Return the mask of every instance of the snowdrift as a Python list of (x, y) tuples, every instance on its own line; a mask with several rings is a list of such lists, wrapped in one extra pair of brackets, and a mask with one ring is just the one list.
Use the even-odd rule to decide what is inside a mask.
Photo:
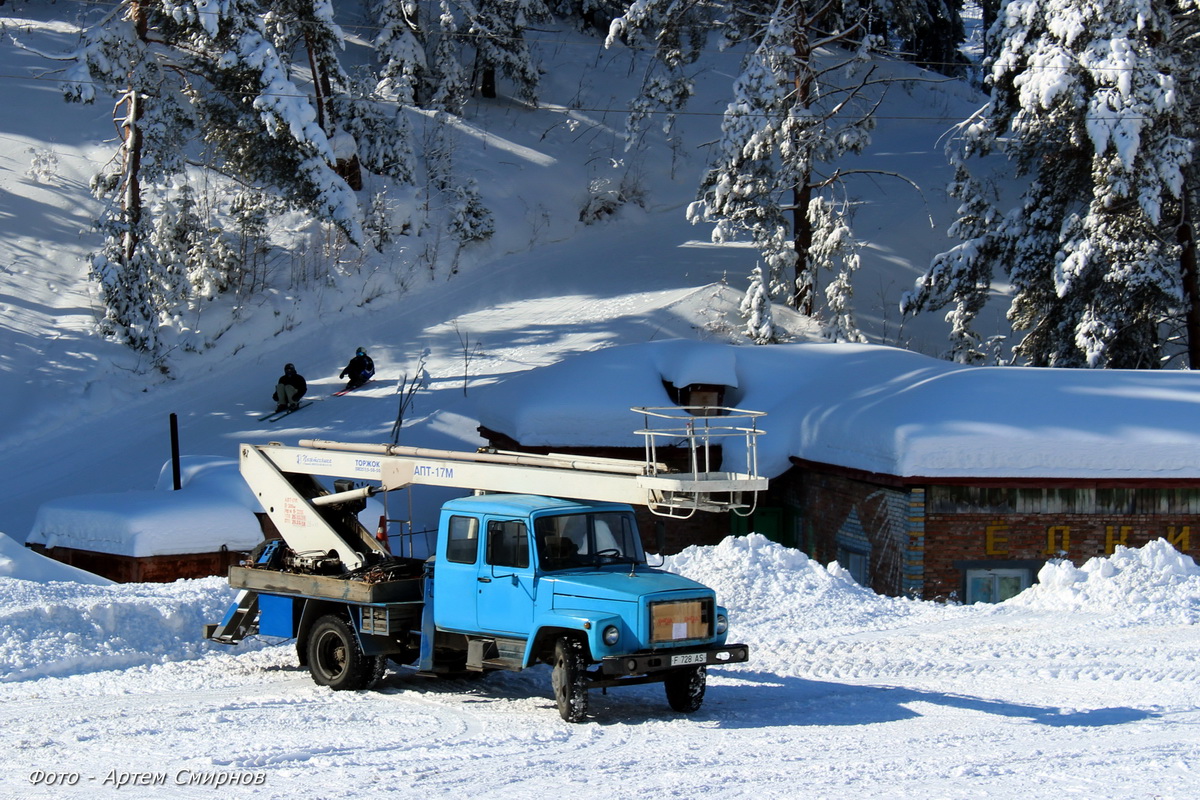
[(1106, 558), (1092, 558), (1078, 568), (1068, 561), (1049, 562), (1039, 571), (1038, 582), (1019, 595), (1005, 602), (1004, 606), (1047, 610), (1066, 610), (1104, 613), (1112, 620), (1127, 622), (1157, 618), (1160, 622), (1173, 620), (1181, 624), (1195, 624), (1200, 621), (1200, 569), (1191, 557), (1178, 551), (1164, 539), (1157, 539), (1140, 548), (1117, 547), (1113, 555)]
[[(754, 647), (754, 658), (743, 669), (787, 674), (795, 669), (798, 648), (837, 637), (972, 614), (984, 616), (1024, 608), (1092, 612), (1111, 620), (1113, 611), (1122, 611), (1118, 625), (1127, 626), (1167, 614), (1189, 624), (1200, 619), (1200, 567), (1161, 540), (1138, 550), (1122, 548), (1109, 559), (1094, 559), (1078, 569), (1066, 564), (1050, 564), (1041, 572), (1042, 583), (1000, 606), (947, 606), (931, 602), (880, 596), (856, 584), (836, 563), (824, 567), (800, 552), (755, 535), (731, 537), (712, 547), (693, 546), (665, 560), (664, 568), (711, 585), (730, 612), (734, 637)], [(259, 649), (275, 641), (249, 641), (232, 650), (200, 638), (203, 624), (219, 620), (235, 596), (222, 577), (163, 584), (92, 585), (61, 579), (59, 570), (29, 570), (32, 580), (0, 577), (0, 681), (17, 681), (201, 658), (214, 650), (225, 653)], [(41, 558), (26, 552), (31, 565)]]

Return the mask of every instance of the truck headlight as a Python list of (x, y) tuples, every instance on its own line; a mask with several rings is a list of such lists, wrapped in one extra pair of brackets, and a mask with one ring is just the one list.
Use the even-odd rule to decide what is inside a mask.
[(619, 630), (616, 626), (610, 625), (605, 628), (603, 632), (603, 640), (605, 644), (611, 647), (616, 645), (618, 643), (620, 636)]
[(716, 621), (716, 631), (717, 635), (721, 635), (725, 634), (728, 628), (728, 620), (725, 614), (718, 614)]

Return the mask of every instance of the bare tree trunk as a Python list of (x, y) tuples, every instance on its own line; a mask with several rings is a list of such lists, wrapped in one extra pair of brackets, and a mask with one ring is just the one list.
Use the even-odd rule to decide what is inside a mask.
[(139, 124), (142, 113), (141, 95), (135, 90), (131, 88), (125, 98), (126, 114), (122, 124), (124, 134), (123, 155), (123, 169), (124, 191), (122, 197), (122, 205), (128, 225), (123, 238), (123, 256), (125, 265), (132, 264), (139, 242), (139, 225), (142, 214), (140, 175), (143, 135)]
[(1200, 279), (1198, 279), (1196, 245), (1190, 209), (1189, 190), (1184, 189), (1180, 224), (1177, 231), (1178, 242), (1181, 246), (1180, 260), (1181, 278), (1185, 308), (1185, 333), (1187, 340), (1187, 349), (1190, 369), (1200, 369)]
[[(811, 315), (814, 310), (815, 279), (811, 271), (810, 256), (813, 234), (808, 212), (813, 196), (811, 181), (811, 160), (806, 160), (804, 173), (798, 177), (797, 184), (793, 188), (793, 244), (796, 255), (795, 276), (789, 304), (805, 315)], [(788, 0), (788, 5), (794, 24), (792, 36), (795, 55), (795, 69), (794, 80), (797, 107), (808, 109), (812, 103), (815, 78), (812, 68), (812, 50), (809, 34), (809, 20), (802, 4), (797, 0)], [(794, 146), (798, 148), (804, 147), (801, 143), (795, 141)]]
[[(125, 116), (121, 123), (123, 138), (123, 169), (124, 191), (122, 197), (122, 206), (128, 225), (123, 238), (123, 256), (125, 265), (132, 264), (139, 243), (139, 234), (142, 211), (142, 194), (140, 182), (143, 142), (143, 134), (140, 124), (143, 114), (143, 97), (135, 87), (130, 86), (124, 100)], [(137, 36), (145, 42), (148, 34), (148, 24), (141, 2), (134, 0), (129, 11)]]
[(483, 69), (480, 84), (480, 92), (482, 97), (492, 99), (497, 98), (497, 91), (496, 70), (494, 66), (485, 66)]
[(813, 238), (812, 226), (808, 216), (808, 207), (812, 200), (812, 187), (806, 179), (803, 184), (793, 190), (793, 217), (794, 247), (797, 258), (795, 268), (795, 280), (790, 304), (803, 314), (811, 316), (814, 311), (815, 282), (810, 263), (810, 250)]
[[(327, 74), (318, 61), (311, 37), (306, 34), (305, 44), (311, 70), (314, 89), (314, 102), (317, 113), (317, 123), (329, 138), (333, 139), (335, 125), (332, 102), (332, 92), (331, 83)], [(338, 158), (335, 153), (335, 163), (331, 165), (336, 173), (355, 191), (360, 191), (363, 185), (361, 166), (356, 153), (348, 158)]]

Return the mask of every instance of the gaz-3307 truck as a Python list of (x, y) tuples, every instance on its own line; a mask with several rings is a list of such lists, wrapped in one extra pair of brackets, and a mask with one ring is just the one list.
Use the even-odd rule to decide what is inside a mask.
[[(206, 626), (206, 637), (230, 645), (252, 634), (295, 639), (298, 656), (316, 683), (340, 690), (367, 689), (382, 675), (389, 660), (423, 674), (456, 675), (550, 664), (553, 695), (562, 719), (576, 723), (588, 715), (588, 689), (662, 681), (671, 708), (692, 713), (703, 703), (708, 667), (747, 661), (748, 646), (728, 643), (728, 615), (708, 586), (647, 565), (632, 505), (644, 505), (662, 517), (686, 517), (699, 510), (747, 513), (767, 481), (756, 474), (757, 413), (728, 408), (644, 409), (645, 461), (495, 451), (465, 452), (306, 440), (295, 446), (241, 444), (239, 469), (282, 537), (266, 541), (228, 575), (239, 595), (220, 623)], [(471, 489), (475, 494), (448, 502), (441, 508), (434, 555), (424, 558), (391, 553), (386, 535), (372, 534), (357, 519), (368, 497), (418, 484)], [(735, 436), (747, 463), (740, 472), (712, 470), (719, 445)], [(683, 466), (668, 467), (657, 459), (669, 449)], [(333, 479), (332, 493), (319, 478)]]

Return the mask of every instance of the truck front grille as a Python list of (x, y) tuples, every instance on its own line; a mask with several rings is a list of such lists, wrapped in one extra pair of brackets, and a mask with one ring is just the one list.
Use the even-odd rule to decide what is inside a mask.
[(712, 638), (713, 632), (713, 601), (709, 598), (693, 599), (650, 603), (651, 644), (655, 645), (687, 640)]

